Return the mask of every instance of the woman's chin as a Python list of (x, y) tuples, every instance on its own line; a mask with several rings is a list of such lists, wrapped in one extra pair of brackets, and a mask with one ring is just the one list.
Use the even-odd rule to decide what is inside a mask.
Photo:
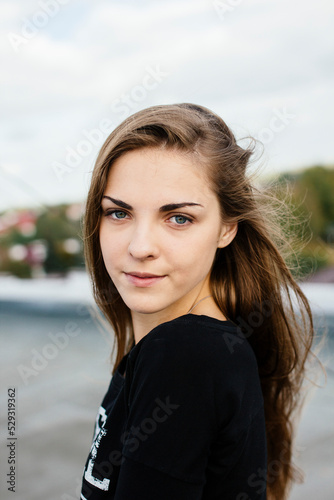
[(167, 313), (170, 310), (174, 308), (169, 304), (163, 304), (151, 301), (149, 302), (144, 302), (130, 301), (126, 302), (124, 301), (130, 310), (132, 314), (137, 314), (150, 315)]
[(158, 306), (158, 305), (150, 303), (146, 303), (134, 301), (128, 300), (130, 301), (126, 301), (123, 299), (128, 308), (130, 309), (131, 313), (142, 314), (153, 314), (157, 312), (162, 309)]

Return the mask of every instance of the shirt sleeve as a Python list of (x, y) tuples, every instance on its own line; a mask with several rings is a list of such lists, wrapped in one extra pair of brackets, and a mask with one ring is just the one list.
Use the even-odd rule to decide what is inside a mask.
[(243, 448), (242, 437), (257, 409), (252, 407), (252, 397), (249, 393), (248, 377), (243, 376), (245, 359), (243, 353), (232, 356), (222, 345), (220, 341), (198, 342), (196, 336), (188, 338), (184, 333), (177, 338), (176, 332), (165, 336), (163, 328), (143, 344), (133, 367), (129, 366), (131, 382), (127, 396), (128, 414), (126, 429), (122, 437), (123, 447), (123, 459), (117, 484), (115, 500), (171, 500), (200, 500), (206, 481), (206, 470), (213, 443), (220, 441), (222, 448), (226, 447), (226, 469), (230, 468), (238, 458)]

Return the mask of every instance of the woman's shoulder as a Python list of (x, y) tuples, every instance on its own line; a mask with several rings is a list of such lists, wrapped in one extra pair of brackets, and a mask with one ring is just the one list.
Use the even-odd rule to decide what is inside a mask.
[(248, 414), (248, 418), (243, 418), (243, 425), (248, 423), (263, 405), (263, 400), (256, 358), (246, 338), (242, 336), (237, 326), (229, 321), (222, 321), (206, 316), (186, 315), (160, 325), (154, 329), (136, 344), (130, 353), (130, 365), (126, 368), (130, 377), (128, 383), (134, 391), (139, 387), (145, 387), (148, 392), (158, 393), (163, 392), (181, 401), (189, 400), (195, 405), (198, 400), (209, 410), (217, 413), (219, 422), (226, 422), (234, 412)]

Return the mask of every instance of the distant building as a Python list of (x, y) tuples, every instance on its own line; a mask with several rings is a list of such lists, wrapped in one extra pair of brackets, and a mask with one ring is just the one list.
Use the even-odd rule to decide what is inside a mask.
[(3, 235), (16, 228), (22, 235), (27, 236), (33, 236), (36, 231), (36, 222), (38, 217), (38, 213), (31, 210), (27, 210), (23, 211), (9, 211), (0, 216), (0, 235)]

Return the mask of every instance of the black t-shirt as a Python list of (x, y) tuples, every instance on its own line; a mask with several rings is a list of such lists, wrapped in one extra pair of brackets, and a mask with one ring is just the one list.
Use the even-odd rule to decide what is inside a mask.
[(188, 314), (158, 326), (140, 340), (122, 360), (112, 379), (97, 416), (93, 443), (85, 466), (81, 500), (241, 500), (266, 499), (266, 446), (263, 401), (255, 355), (246, 339), (231, 321), (222, 321), (205, 316)]

